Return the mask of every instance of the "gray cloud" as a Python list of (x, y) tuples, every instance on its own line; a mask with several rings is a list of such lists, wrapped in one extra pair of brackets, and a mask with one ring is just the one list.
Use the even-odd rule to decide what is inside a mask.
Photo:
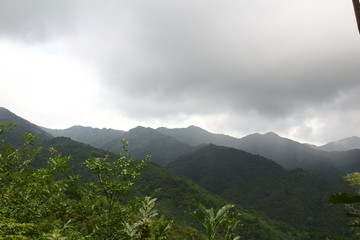
[(43, 42), (52, 37), (59, 37), (59, 35), (72, 32), (74, 27), (74, 18), (76, 14), (77, 5), (72, 4), (71, 0), (56, 0), (52, 1), (34, 0), (26, 1), (28, 0), (16, 0), (12, 1), (4, 0), (0, 0), (0, 36), (12, 38), (16, 40), (28, 42)]
[[(175, 1), (158, 0), (152, 1), (80, 1), (0, 0), (0, 35), (27, 41), (45, 41), (49, 39), (65, 38), (74, 55), (96, 66), (103, 77), (102, 82), (107, 90), (105, 97), (109, 104), (136, 119), (171, 119), (175, 121), (181, 114), (189, 116), (196, 114), (206, 116), (226, 114), (227, 124), (233, 129), (254, 125), (248, 129), (277, 130), (289, 135), (296, 127), (309, 135), (320, 136), (303, 123), (317, 118), (333, 127), (338, 126), (344, 119), (338, 116), (343, 114), (352, 118), (360, 118), (353, 103), (359, 102), (359, 94), (352, 94), (360, 85), (358, 80), (359, 72), (360, 52), (351, 3), (306, 0), (302, 1), (286, 0), (267, 1), (263, 0), (245, 1), (232, 0), (222, 1), (209, 0)], [(322, 120), (325, 115), (333, 120)]]

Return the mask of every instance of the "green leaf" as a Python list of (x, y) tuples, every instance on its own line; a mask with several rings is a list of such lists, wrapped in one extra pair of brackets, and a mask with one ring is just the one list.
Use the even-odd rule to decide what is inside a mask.
[(360, 196), (358, 195), (354, 195), (350, 193), (344, 192), (340, 193), (332, 194), (328, 199), (331, 203), (338, 204), (347, 204), (360, 203)]
[(347, 211), (346, 216), (360, 218), (360, 214), (353, 213), (349, 212), (348, 213)]
[(224, 206), (217, 212), (216, 217), (217, 219), (220, 218), (225, 214), (232, 208), (234, 207), (234, 205), (228, 204)]

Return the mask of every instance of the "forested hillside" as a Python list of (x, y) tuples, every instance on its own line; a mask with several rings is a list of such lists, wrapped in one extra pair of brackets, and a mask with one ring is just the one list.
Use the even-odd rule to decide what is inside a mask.
[[(257, 154), (274, 161), (287, 169), (292, 170), (299, 168), (328, 179), (342, 179), (345, 175), (354, 171), (360, 171), (360, 162), (355, 160), (360, 158), (360, 151), (349, 150), (341, 152), (328, 152), (285, 138), (281, 137), (274, 133), (259, 134), (257, 133), (246, 136), (240, 139), (221, 134), (214, 134), (195, 126), (191, 126), (187, 128), (169, 129), (164, 127), (156, 129), (137, 127), (126, 132), (108, 129), (96, 129), (77, 126), (63, 130), (53, 130), (45, 129), (50, 133), (54, 133), (58, 136), (63, 136), (70, 137), (77, 141), (83, 142), (116, 153), (120, 147), (120, 139), (125, 139), (131, 142), (134, 146), (130, 147), (130, 152), (138, 157), (143, 157), (149, 154), (153, 156), (153, 160), (163, 166), (173, 161), (180, 156), (189, 153), (197, 146), (210, 143), (239, 149), (253, 154)], [(108, 135), (107, 141), (103, 138)]]
[[(201, 204), (207, 207), (214, 207), (218, 208), (230, 202), (237, 204), (236, 209), (242, 214), (239, 218), (243, 226), (236, 232), (247, 239), (323, 239), (328, 235), (333, 239), (346, 239), (350, 234), (346, 225), (347, 220), (343, 216), (341, 208), (330, 206), (326, 201), (328, 194), (347, 188), (338, 181), (331, 182), (320, 178), (301, 170), (289, 171), (272, 161), (262, 157), (231, 148), (210, 145), (195, 148), (187, 147), (179, 150), (176, 155), (166, 155), (169, 162), (168, 168), (179, 176), (186, 176), (186, 180), (171, 173), (151, 161), (146, 164), (129, 195), (119, 198), (121, 205), (136, 197), (153, 196), (158, 198), (157, 204), (159, 212), (169, 219), (175, 220), (171, 233), (174, 238), (184, 236), (188, 233), (201, 234), (201, 224), (193, 217), (192, 213)], [(48, 149), (54, 148), (64, 156), (70, 155), (69, 162), (71, 171), (79, 176), (80, 184), (86, 184), (90, 181), (96, 181), (97, 175), (84, 162), (89, 159), (108, 159), (116, 162), (117, 155), (65, 137), (54, 137), (42, 132), (48, 139), (43, 139), (37, 143), (44, 148), (40, 154), (35, 156), (29, 167), (30, 173), (39, 168), (49, 168), (49, 159), (62, 159)], [(158, 145), (156, 149), (175, 143), (174, 146), (180, 146), (177, 141), (151, 129), (137, 128), (135, 132), (136, 139), (143, 138), (137, 148), (161, 142), (158, 137), (164, 140), (163, 144)], [(44, 217), (53, 219), (46, 228), (60, 229), (61, 223), (65, 225), (66, 216), (59, 213), (62, 217), (58, 220), (48, 212), (36, 219), (23, 218), (11, 215), (16, 223), (37, 224)], [(66, 192), (62, 192), (58, 189), (53, 191), (60, 191), (66, 206), (76, 206), (69, 203), (80, 197), (72, 198), (73, 193), (69, 185), (65, 186)], [(3, 140), (10, 143), (22, 141), (11, 130), (0, 135), (8, 138)], [(31, 132), (33, 128), (27, 129), (22, 120), (17, 124), (22, 127), (20, 132), (23, 137), (26, 132)], [(9, 202), (2, 202), (1, 209), (8, 208)], [(2, 211), (2, 215), (8, 219), (7, 211)], [(70, 224), (73, 228), (78, 226), (76, 221)], [(173, 148), (164, 148), (163, 151), (171, 152)], [(36, 126), (36, 131), (44, 131)], [(50, 184), (57, 179), (49, 180)], [(165, 139), (171, 139), (167, 144)], [(59, 220), (59, 226), (54, 223)], [(144, 153), (139, 154), (141, 159)], [(30, 207), (24, 204), (23, 208)], [(119, 152), (126, 153), (120, 149)], [(148, 138), (143, 136), (153, 136)]]
[(127, 132), (109, 129), (97, 129), (86, 127), (77, 126), (62, 130), (57, 130), (43, 129), (56, 136), (62, 136), (69, 137), (76, 141), (86, 143), (98, 148), (104, 149), (117, 154), (121, 151), (121, 140), (123, 139), (130, 142), (129, 148), (129, 152), (136, 157), (141, 158), (151, 154), (153, 161), (163, 166), (174, 160), (179, 156), (186, 153), (189, 153), (193, 148), (187, 144), (179, 141), (174, 138), (170, 137), (150, 128), (140, 127), (133, 128)]
[(186, 177), (191, 180), (223, 198), (241, 205), (251, 206), (258, 210), (265, 212), (270, 217), (286, 222), (299, 229), (310, 229), (313, 231), (335, 231), (340, 234), (347, 230), (345, 217), (341, 213), (341, 209), (329, 206), (327, 199), (331, 193), (346, 189), (346, 184), (335, 181), (329, 181), (308, 173), (301, 169), (290, 171), (286, 170), (274, 162), (262, 157), (258, 155), (253, 155), (240, 150), (213, 145), (208, 145), (188, 155), (179, 158), (168, 166), (168, 169), (181, 176)]
[[(174, 137), (180, 141), (188, 142), (193, 146), (212, 143), (221, 146), (231, 147), (246, 151), (254, 154), (258, 154), (274, 161), (287, 169), (293, 170), (297, 168), (302, 168), (305, 170), (329, 179), (342, 179), (345, 175), (354, 171), (360, 171), (360, 165), (355, 163), (354, 159), (360, 159), (360, 152), (350, 150), (352, 145), (356, 149), (358, 138), (354, 137), (338, 142), (342, 146), (347, 145), (341, 150), (347, 150), (342, 152), (324, 152), (321, 147), (311, 147), (307, 144), (303, 144), (280, 136), (272, 132), (264, 134), (254, 133), (239, 139), (220, 134), (213, 134), (200, 128), (191, 126), (187, 128), (173, 129), (161, 128), (157, 129), (164, 134)], [(330, 143), (331, 146), (336, 143)], [(347, 156), (351, 156), (349, 159)]]

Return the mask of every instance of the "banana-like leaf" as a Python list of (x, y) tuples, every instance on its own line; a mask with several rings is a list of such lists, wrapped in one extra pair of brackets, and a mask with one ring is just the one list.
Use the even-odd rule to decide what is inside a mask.
[(234, 207), (234, 205), (230, 204), (228, 204), (224, 206), (217, 212), (216, 217), (216, 218), (220, 218), (224, 216), (230, 209)]
[(347, 204), (360, 203), (360, 196), (345, 192), (341, 192), (341, 193), (332, 194), (329, 198), (328, 200), (332, 203), (337, 204)]
[(348, 212), (347, 211), (346, 216), (360, 218), (360, 214)]

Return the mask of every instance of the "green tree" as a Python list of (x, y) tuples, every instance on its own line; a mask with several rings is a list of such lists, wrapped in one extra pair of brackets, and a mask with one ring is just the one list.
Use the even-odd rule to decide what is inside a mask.
[(158, 213), (155, 207), (156, 198), (145, 197), (141, 204), (142, 205), (139, 209), (138, 216), (136, 221), (131, 223), (127, 222), (124, 223), (124, 229), (128, 237), (132, 240), (138, 240), (145, 239), (158, 240), (167, 239), (169, 229), (170, 229), (173, 222), (174, 221), (164, 220), (163, 216), (158, 219), (156, 217)]
[(195, 217), (200, 221), (205, 228), (205, 235), (207, 240), (223, 239), (228, 240), (239, 240), (241, 236), (238, 236), (234, 233), (240, 224), (239, 220), (237, 219), (237, 215), (231, 214), (230, 210), (235, 206), (231, 204), (227, 204), (221, 208), (216, 212), (213, 208), (207, 209), (204, 206), (200, 205), (198, 211), (194, 212)]
[(90, 158), (85, 161), (85, 166), (96, 174), (96, 180), (88, 183), (88, 194), (95, 197), (98, 204), (100, 204), (100, 210), (99, 215), (104, 217), (104, 222), (100, 221), (100, 225), (96, 223), (96, 230), (97, 234), (106, 235), (113, 238), (117, 237), (118, 238), (123, 234), (119, 226), (127, 217), (127, 207), (120, 203), (129, 192), (133, 186), (135, 178), (139, 176), (148, 158), (138, 161), (134, 160), (127, 150), (128, 143), (123, 140), (123, 150), (119, 157), (115, 160), (110, 159), (109, 156), (94, 158)]
[(344, 205), (346, 210), (347, 210), (345, 214), (352, 219), (350, 226), (353, 229), (357, 231), (356, 236), (360, 237), (360, 231), (359, 233), (360, 227), (360, 175), (359, 171), (354, 173), (348, 174), (345, 178), (346, 181), (351, 185), (355, 187), (356, 191), (356, 193), (343, 192), (333, 194), (329, 197), (329, 201), (334, 204), (342, 204)]
[[(125, 142), (123, 152), (118, 159), (113, 160), (108, 157), (88, 159), (85, 163), (88, 169), (97, 173), (97, 179), (84, 184), (79, 181), (79, 177), (71, 173), (69, 162), (72, 158), (68, 156), (63, 156), (54, 149), (50, 149), (51, 155), (43, 168), (33, 168), (32, 164), (42, 149), (35, 146), (35, 135), (27, 134), (21, 147), (16, 148), (0, 138), (0, 199), (1, 235), (8, 236), (14, 236), (32, 239), (34, 232), (42, 233), (34, 239), (80, 239), (84, 238), (91, 239), (120, 239), (124, 232), (121, 228), (124, 220), (128, 218), (132, 207), (121, 202), (133, 185), (133, 181), (139, 174), (146, 160), (136, 162), (127, 152), (127, 146)], [(11, 130), (15, 125), (0, 123), (0, 134)], [(34, 231), (24, 231), (29, 229), (34, 227)], [(7, 225), (4, 219), (9, 220)]]
[[(138, 177), (148, 158), (141, 160), (134, 160), (127, 150), (127, 142), (123, 142), (123, 151), (116, 160), (108, 156), (88, 159), (83, 164), (96, 176), (85, 183), (80, 181), (80, 177), (72, 173), (69, 162), (72, 160), (71, 156), (64, 156), (54, 149), (50, 148), (51, 156), (47, 158), (46, 164), (39, 168), (32, 168), (33, 164), (41, 152), (41, 148), (37, 147), (35, 143), (36, 136), (30, 134), (26, 135), (22, 146), (15, 147), (1, 139), (1, 134), (10, 130), (16, 125), (12, 124), (7, 125), (0, 122), (0, 240), (8, 240), (12, 239), (25, 240), (35, 239), (44, 240), (111, 240), (125, 239), (138, 240), (142, 239), (157, 240), (169, 239), (173, 220), (165, 220), (163, 216), (159, 217), (158, 212), (155, 208), (156, 198), (130, 199), (125, 198), (133, 187), (134, 180)], [(233, 234), (240, 223), (230, 211), (235, 206), (231, 205), (226, 205), (216, 212), (212, 209), (206, 209), (201, 206), (195, 215), (205, 227), (207, 240), (223, 239), (228, 240), (239, 240), (238, 236)], [(193, 235), (188, 239), (199, 239)]]
[[(35, 136), (31, 134), (26, 134), (23, 145), (18, 148), (6, 143), (3, 139), (0, 139), (0, 218), (9, 220), (7, 224), (2, 225), (2, 235), (17, 235), (29, 238), (41, 239), (40, 236), (33, 237), (35, 232), (44, 232), (51, 231), (57, 225), (66, 219), (66, 211), (68, 208), (68, 198), (66, 193), (69, 189), (70, 182), (73, 180), (68, 171), (69, 167), (68, 163), (69, 157), (64, 157), (51, 148), (52, 156), (48, 159), (46, 167), (37, 169), (32, 168), (31, 164), (38, 155), (41, 150), (41, 148), (35, 146)], [(8, 124), (0, 123), (0, 134), (8, 131), (12, 129), (15, 124)], [(28, 231), (31, 227), (32, 231)]]

